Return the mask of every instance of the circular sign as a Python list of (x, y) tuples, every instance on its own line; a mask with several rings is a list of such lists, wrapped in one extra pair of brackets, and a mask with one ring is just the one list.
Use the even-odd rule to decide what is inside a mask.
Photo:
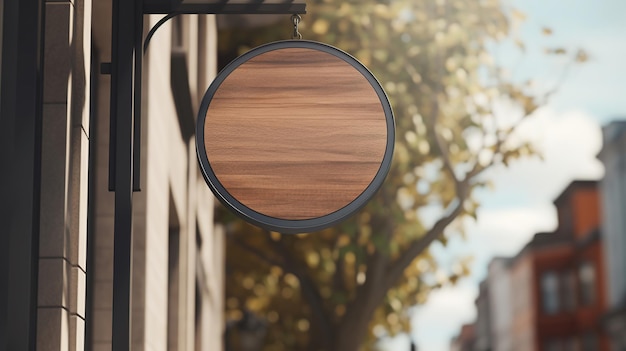
[(389, 170), (393, 152), (395, 133), (393, 116), (390, 104), (381, 86), (368, 69), (347, 53), (322, 43), (300, 40), (287, 40), (260, 46), (234, 60), (218, 74), (203, 98), (198, 116), (196, 136), (198, 158), (205, 180), (218, 199), (227, 207), (248, 221), (267, 229), (284, 233), (296, 233), (316, 231), (338, 223), (365, 205), (382, 184)]

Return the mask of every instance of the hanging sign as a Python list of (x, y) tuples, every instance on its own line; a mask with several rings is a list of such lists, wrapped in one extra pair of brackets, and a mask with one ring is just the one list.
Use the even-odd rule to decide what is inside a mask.
[(201, 170), (211, 190), (225, 206), (252, 223), (267, 229), (284, 233), (296, 233), (316, 231), (338, 223), (362, 207), (378, 190), (390, 168), (395, 138), (394, 122), (390, 104), (382, 88), (373, 75), (353, 57), (338, 49), (321, 43), (302, 40), (286, 40), (258, 47), (234, 60), (216, 77), (202, 100), (197, 123), (197, 152)]

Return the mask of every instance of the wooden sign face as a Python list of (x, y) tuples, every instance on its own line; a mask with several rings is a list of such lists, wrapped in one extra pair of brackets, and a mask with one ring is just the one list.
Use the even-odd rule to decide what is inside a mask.
[(267, 44), (244, 54), (228, 65), (212, 83), (202, 101), (196, 130), (198, 159), (207, 184), (222, 203), (245, 219), (264, 228), (285, 233), (311, 232), (336, 224), (362, 207), (381, 186), (390, 166), (395, 135), (392, 111), (384, 91), (371, 73), (353, 57), (338, 49), (321, 43), (299, 40), (290, 40)]

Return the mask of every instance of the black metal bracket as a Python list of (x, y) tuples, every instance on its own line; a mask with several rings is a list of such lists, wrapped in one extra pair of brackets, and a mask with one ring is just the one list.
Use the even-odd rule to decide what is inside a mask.
[[(134, 41), (132, 53), (129, 53), (130, 61), (128, 62), (133, 62), (132, 71), (132, 76), (126, 77), (132, 80), (132, 89), (130, 93), (123, 91), (123, 95), (131, 94), (132, 117), (133, 121), (132, 130), (133, 135), (132, 162), (132, 188), (134, 192), (141, 191), (140, 178), (141, 114), (142, 57), (143, 31), (143, 14), (141, 9), (137, 9), (132, 31), (130, 26), (125, 27), (121, 32), (128, 36), (125, 40), (130, 42), (134, 34)], [(109, 191), (116, 191), (117, 150), (117, 131), (118, 115), (113, 113), (114, 109), (113, 100), (119, 98), (112, 77), (111, 98), (111, 110), (109, 144)], [(103, 63), (101, 67), (101, 73), (114, 75), (113, 63)], [(137, 1), (139, 7), (142, 5), (142, 1)], [(115, 26), (116, 19), (114, 16), (113, 21)], [(114, 44), (116, 39), (112, 39)], [(126, 67), (127, 70), (132, 67)]]
[(227, 0), (205, 0), (201, 2), (197, 1), (181, 0), (144, 0), (144, 14), (167, 14), (175, 12), (189, 14), (306, 14), (306, 2), (303, 0), (285, 0), (281, 2), (272, 1), (269, 3), (263, 0), (252, 0), (231, 2)]
[(137, 142), (136, 137), (140, 131), (134, 118), (140, 116), (140, 97), (135, 89), (141, 84), (141, 53), (141, 45), (137, 46), (137, 37), (141, 38), (143, 26), (143, 1), (113, 0), (112, 29), (110, 136), (109, 185), (115, 192), (113, 286), (112, 339), (112, 350), (129, 351), (131, 347), (130, 328), (132, 261), (132, 199), (136, 176), (139, 167), (135, 167), (139, 151), (135, 146)]

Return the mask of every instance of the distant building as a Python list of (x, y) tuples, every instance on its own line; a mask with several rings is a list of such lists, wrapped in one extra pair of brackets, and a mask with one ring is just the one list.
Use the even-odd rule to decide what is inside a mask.
[(616, 121), (603, 128), (603, 147), (598, 156), (605, 166), (605, 175), (600, 184), (604, 217), (602, 227), (604, 238), (605, 259), (607, 272), (607, 285), (608, 311), (604, 319), (606, 330), (610, 336), (613, 351), (626, 351), (626, 216), (623, 212), (626, 208), (626, 121)]
[[(574, 303), (575, 335), (574, 340), (570, 337), (567, 342), (584, 351), (589, 350), (609, 350), (608, 341), (599, 321), (606, 307), (605, 290), (606, 285), (604, 255), (604, 249), (602, 243), (603, 237), (599, 228), (600, 222), (600, 197), (597, 181), (577, 181), (570, 184), (567, 188), (554, 202), (557, 207), (559, 222), (558, 232), (571, 235), (574, 242), (574, 253), (569, 265), (570, 273), (561, 284), (564, 307)], [(573, 292), (569, 298), (566, 291), (573, 288)]]
[(475, 302), (477, 311), (477, 316), (475, 324), (475, 343), (473, 349), (475, 351), (488, 351), (492, 349), (491, 331), (490, 298), (491, 300), (490, 290), (486, 279), (479, 284), (479, 294)]
[(491, 350), (498, 351), (512, 350), (513, 343), (511, 336), (511, 331), (513, 316), (512, 296), (511, 285), (511, 275), (509, 269), (512, 258), (496, 257), (488, 265), (487, 281), (489, 292), (489, 305), (491, 344)]
[(450, 351), (473, 351), (475, 342), (475, 324), (466, 324), (461, 327), (460, 334), (452, 339), (450, 347)]
[(599, 321), (605, 308), (604, 289), (604, 264), (599, 226), (599, 199), (596, 181), (575, 181), (569, 185), (555, 201), (560, 225), (554, 233), (539, 233), (524, 247), (511, 263), (511, 273), (513, 312), (513, 320), (511, 332), (513, 350), (525, 351), (538, 350), (546, 351), (559, 350), (608, 351), (608, 342), (600, 326)]
[(535, 295), (534, 266), (534, 261), (528, 245), (512, 260), (510, 269), (511, 293), (510, 299), (513, 318), (511, 322), (510, 338), (512, 346), (511, 351), (529, 351), (537, 349), (536, 310), (534, 306), (537, 299)]

